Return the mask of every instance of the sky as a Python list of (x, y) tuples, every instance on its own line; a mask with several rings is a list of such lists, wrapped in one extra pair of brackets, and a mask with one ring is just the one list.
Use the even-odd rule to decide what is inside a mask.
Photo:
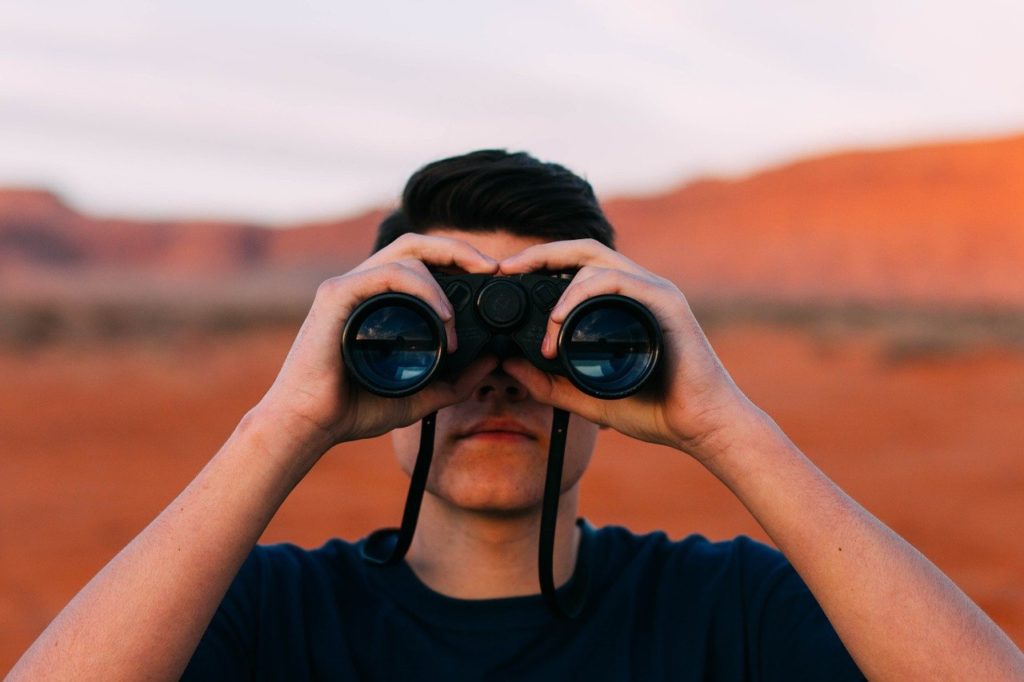
[(483, 147), (524, 149), (543, 159), (557, 161), (586, 176), (602, 196), (655, 193), (700, 176), (738, 176), (772, 164), (837, 150), (1024, 133), (1024, 4), (1016, 0), (787, 1), (523, 0), (517, 3), (309, 0), (287, 2), (170, 0), (0, 0), (0, 185), (49, 187), (86, 212), (142, 217), (218, 217), (277, 224), (344, 215), (395, 201), (408, 174), (430, 160)]

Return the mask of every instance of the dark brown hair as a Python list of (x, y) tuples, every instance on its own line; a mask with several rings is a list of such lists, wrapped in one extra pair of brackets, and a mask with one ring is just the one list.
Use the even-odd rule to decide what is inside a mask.
[(502, 230), (518, 235), (536, 237), (549, 241), (568, 239), (592, 238), (614, 249), (614, 230), (604, 215), (590, 184), (561, 165), (541, 161), (524, 152), (510, 153), (504, 150), (491, 149), (478, 151), (433, 162), (416, 171), (409, 179), (402, 194), (400, 207), (381, 222), (374, 248), (375, 252), (407, 232), (421, 233), (433, 228), (449, 228), (475, 232)]

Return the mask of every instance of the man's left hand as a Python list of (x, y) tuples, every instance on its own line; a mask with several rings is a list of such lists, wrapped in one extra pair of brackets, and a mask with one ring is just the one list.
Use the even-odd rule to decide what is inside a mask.
[(545, 243), (533, 246), (500, 262), (500, 274), (511, 275), (540, 270), (579, 270), (550, 314), (541, 354), (553, 360), (557, 355), (556, 344), (560, 328), (571, 310), (586, 300), (602, 294), (618, 294), (632, 298), (646, 306), (662, 327), (664, 348), (659, 367), (658, 391), (646, 389), (634, 396), (618, 400), (601, 400), (582, 393), (566, 378), (541, 372), (522, 357), (505, 360), (503, 368), (526, 388), (535, 400), (571, 411), (591, 421), (639, 439), (674, 446), (705, 462), (721, 447), (727, 446), (732, 432), (759, 410), (742, 394), (716, 356), (694, 316), (684, 295), (672, 282), (647, 271), (619, 253), (592, 239)]

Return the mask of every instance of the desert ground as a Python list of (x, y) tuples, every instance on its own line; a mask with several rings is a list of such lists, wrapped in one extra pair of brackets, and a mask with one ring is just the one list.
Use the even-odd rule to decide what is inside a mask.
[[(0, 670), (7, 670), (61, 607), (191, 479), (270, 384), (295, 332), (293, 324), (267, 329), (104, 342), (64, 343), (0, 350)], [(815, 462), (854, 497), (933, 560), (1020, 644), (1024, 644), (1024, 523), (1024, 427), (1024, 350), (994, 343), (906, 344), (871, 329), (838, 333), (754, 320), (709, 325), (709, 337), (742, 389), (769, 412)], [(634, 442), (607, 430), (583, 485), (583, 514), (596, 524), (622, 524), (640, 532), (661, 528), (674, 538), (697, 532), (718, 540), (744, 533), (765, 541), (765, 535), (725, 488), (685, 454)], [(263, 542), (289, 541), (312, 547), (333, 536), (355, 539), (380, 526), (398, 523), (406, 482), (391, 457), (387, 438), (338, 446), (326, 456), (287, 501), (263, 536)]]

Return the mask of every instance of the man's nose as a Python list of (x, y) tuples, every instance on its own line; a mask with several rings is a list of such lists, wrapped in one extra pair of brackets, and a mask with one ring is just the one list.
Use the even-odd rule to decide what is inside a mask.
[(478, 400), (517, 402), (524, 400), (528, 397), (526, 390), (513, 378), (505, 372), (499, 365), (481, 381), (475, 390), (474, 397)]

